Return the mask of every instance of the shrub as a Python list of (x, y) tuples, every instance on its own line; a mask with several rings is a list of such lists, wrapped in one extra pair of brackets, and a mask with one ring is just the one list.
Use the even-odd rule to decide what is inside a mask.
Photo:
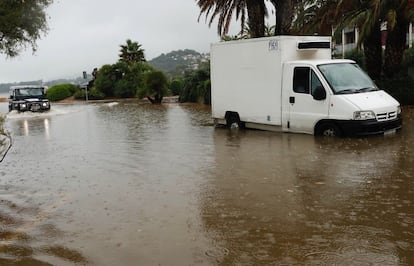
[[(100, 100), (105, 98), (105, 95), (101, 92), (94, 88), (90, 90), (88, 90), (88, 99), (91, 100)], [(78, 90), (74, 95), (75, 99), (84, 100), (86, 100), (86, 91), (84, 90)]]
[(180, 95), (183, 89), (183, 80), (180, 78), (176, 78), (172, 80), (170, 84), (169, 89), (171, 91), (172, 95)]
[(400, 102), (403, 105), (414, 105), (414, 82), (411, 78), (407, 77), (402, 77), (404, 78), (394, 79), (388, 79), (376, 80), (376, 84), (382, 89), (387, 92)]
[(362, 69), (366, 70), (365, 63), (365, 56), (363, 51), (359, 49), (353, 49), (353, 50), (346, 52), (344, 57), (347, 59), (349, 59), (355, 61)]
[(46, 93), (47, 98), (51, 101), (57, 101), (62, 100), (71, 96), (74, 94), (77, 88), (76, 85), (70, 84), (60, 84), (52, 87), (47, 90)]
[(201, 69), (193, 71), (188, 71), (184, 78), (183, 88), (179, 98), (179, 102), (196, 102), (209, 104), (211, 96), (210, 95), (210, 73), (208, 69)]

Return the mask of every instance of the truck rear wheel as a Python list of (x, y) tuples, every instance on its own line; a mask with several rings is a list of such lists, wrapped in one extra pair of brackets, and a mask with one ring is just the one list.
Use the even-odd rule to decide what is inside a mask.
[(235, 129), (243, 127), (243, 123), (240, 120), (239, 114), (235, 112), (226, 112), (225, 118), (226, 120), (226, 126), (231, 129)]
[(342, 133), (340, 129), (335, 123), (331, 122), (327, 123), (324, 123), (318, 126), (316, 130), (316, 134), (314, 134), (318, 136), (335, 137), (341, 137), (342, 135)]

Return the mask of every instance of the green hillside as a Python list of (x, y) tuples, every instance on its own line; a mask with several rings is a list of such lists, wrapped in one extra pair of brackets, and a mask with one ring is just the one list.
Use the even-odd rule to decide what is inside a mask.
[(193, 69), (197, 69), (202, 64), (208, 63), (209, 59), (209, 54), (204, 54), (189, 49), (174, 51), (166, 54), (162, 54), (159, 56), (147, 62), (152, 66), (164, 72), (170, 77), (180, 76), (183, 75), (185, 70)]

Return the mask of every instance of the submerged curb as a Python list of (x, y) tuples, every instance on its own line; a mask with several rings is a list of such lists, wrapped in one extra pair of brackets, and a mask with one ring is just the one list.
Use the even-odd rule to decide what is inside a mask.
[(0, 162), (2, 162), (7, 153), (11, 146), (11, 142), (9, 137), (6, 135), (1, 134), (0, 137)]

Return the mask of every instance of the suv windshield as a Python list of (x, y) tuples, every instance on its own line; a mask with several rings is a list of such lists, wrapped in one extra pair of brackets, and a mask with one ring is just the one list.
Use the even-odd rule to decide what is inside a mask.
[(16, 96), (30, 97), (31, 96), (43, 96), (43, 89), (41, 88), (19, 88), (21, 89), (16, 89)]
[(336, 63), (332, 64), (327, 64), (319, 65), (318, 67), (329, 84), (335, 94), (348, 94), (379, 90), (374, 83), (369, 77), (368, 75), (363, 72), (357, 64), (353, 63)]

